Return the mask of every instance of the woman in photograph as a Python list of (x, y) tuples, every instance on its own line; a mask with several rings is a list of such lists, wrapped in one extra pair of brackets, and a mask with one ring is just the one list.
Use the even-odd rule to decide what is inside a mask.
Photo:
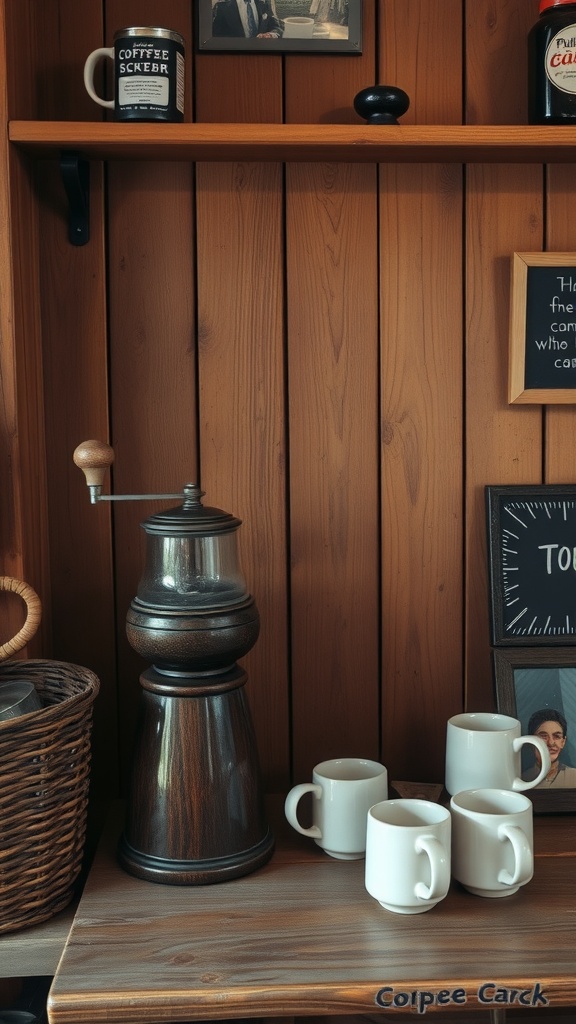
[[(563, 763), (560, 758), (566, 743), (567, 731), (567, 722), (565, 716), (556, 709), (544, 708), (536, 711), (531, 715), (528, 725), (528, 732), (541, 738), (546, 744), (550, 755), (551, 767), (545, 778), (537, 785), (538, 789), (554, 788), (563, 789), (576, 787), (576, 768)], [(525, 781), (532, 781), (540, 771), (540, 760), (536, 752), (537, 761), (524, 775)]]

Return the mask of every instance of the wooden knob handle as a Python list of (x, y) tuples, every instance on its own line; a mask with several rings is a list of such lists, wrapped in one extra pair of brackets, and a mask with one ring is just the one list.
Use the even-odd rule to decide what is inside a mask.
[(113, 448), (104, 442), (96, 440), (88, 440), (80, 444), (75, 450), (73, 456), (74, 463), (83, 470), (88, 486), (101, 486), (103, 482), (106, 472), (114, 460)]

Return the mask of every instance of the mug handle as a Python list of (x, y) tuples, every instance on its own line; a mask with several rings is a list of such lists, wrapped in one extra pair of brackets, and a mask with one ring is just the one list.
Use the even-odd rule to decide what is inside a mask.
[(544, 778), (550, 769), (551, 764), (549, 752), (545, 743), (540, 737), (531, 735), (524, 735), (513, 740), (513, 748), (515, 752), (518, 752), (524, 744), (529, 743), (535, 746), (539, 750), (541, 759), (541, 769), (536, 779), (527, 782), (518, 777), (514, 779), (512, 787), (514, 791), (523, 791), (537, 786)]
[(419, 899), (428, 900), (439, 900), (446, 896), (450, 882), (450, 865), (446, 850), (442, 843), (435, 836), (429, 835), (418, 836), (415, 847), (417, 853), (425, 852), (430, 862), (431, 882), (429, 887), (419, 880), (415, 887), (415, 894)]
[(116, 103), (112, 100), (104, 100), (96, 94), (93, 83), (95, 67), (99, 60), (105, 57), (114, 58), (114, 48), (103, 48), (95, 49), (87, 58), (84, 67), (84, 84), (87, 91), (92, 100), (104, 107), (114, 109)]
[(322, 790), (321, 786), (311, 783), (305, 783), (293, 787), (288, 794), (285, 801), (285, 814), (288, 821), (293, 828), (303, 835), (317, 839), (321, 839), (321, 831), (318, 826), (314, 825), (308, 828), (303, 828), (300, 824), (297, 817), (297, 806), (301, 798), (305, 793), (309, 792), (313, 793), (316, 799), (320, 799), (322, 794)]
[(510, 841), (513, 847), (515, 862), (514, 871), (512, 875), (505, 867), (498, 872), (498, 881), (508, 886), (526, 884), (533, 876), (533, 857), (531, 847), (525, 832), (518, 826), (503, 822), (498, 828), (498, 837), (501, 842)]

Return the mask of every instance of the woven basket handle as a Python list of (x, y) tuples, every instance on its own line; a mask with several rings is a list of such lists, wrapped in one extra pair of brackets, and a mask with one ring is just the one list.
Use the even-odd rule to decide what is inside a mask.
[(0, 646), (0, 661), (11, 657), (24, 647), (34, 636), (40, 623), (42, 610), (40, 599), (31, 586), (15, 578), (0, 576), (0, 591), (7, 591), (15, 593), (23, 599), (27, 607), (27, 616), (24, 625), (12, 639)]

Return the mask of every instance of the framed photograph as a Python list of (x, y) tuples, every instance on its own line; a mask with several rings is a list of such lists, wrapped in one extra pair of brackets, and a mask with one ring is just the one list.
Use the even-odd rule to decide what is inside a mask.
[(576, 253), (562, 252), (516, 253), (512, 256), (509, 350), (509, 403), (534, 404), (576, 404)]
[(531, 485), (488, 486), (486, 490), (492, 644), (496, 646), (576, 646), (576, 484), (563, 485)]
[(197, 14), (197, 51), (249, 52), (254, 53), (337, 53), (360, 54), (362, 50), (361, 42), (362, 0), (197, 0), (195, 5)]
[[(576, 648), (533, 648), (529, 649), (493, 649), (494, 679), (498, 711), (513, 716), (521, 722), (523, 735), (530, 734), (539, 735), (547, 744), (551, 758), (551, 770), (543, 781), (525, 793), (533, 802), (534, 810), (540, 813), (576, 812)], [(522, 776), (528, 781), (539, 769), (531, 743), (523, 746)]]

